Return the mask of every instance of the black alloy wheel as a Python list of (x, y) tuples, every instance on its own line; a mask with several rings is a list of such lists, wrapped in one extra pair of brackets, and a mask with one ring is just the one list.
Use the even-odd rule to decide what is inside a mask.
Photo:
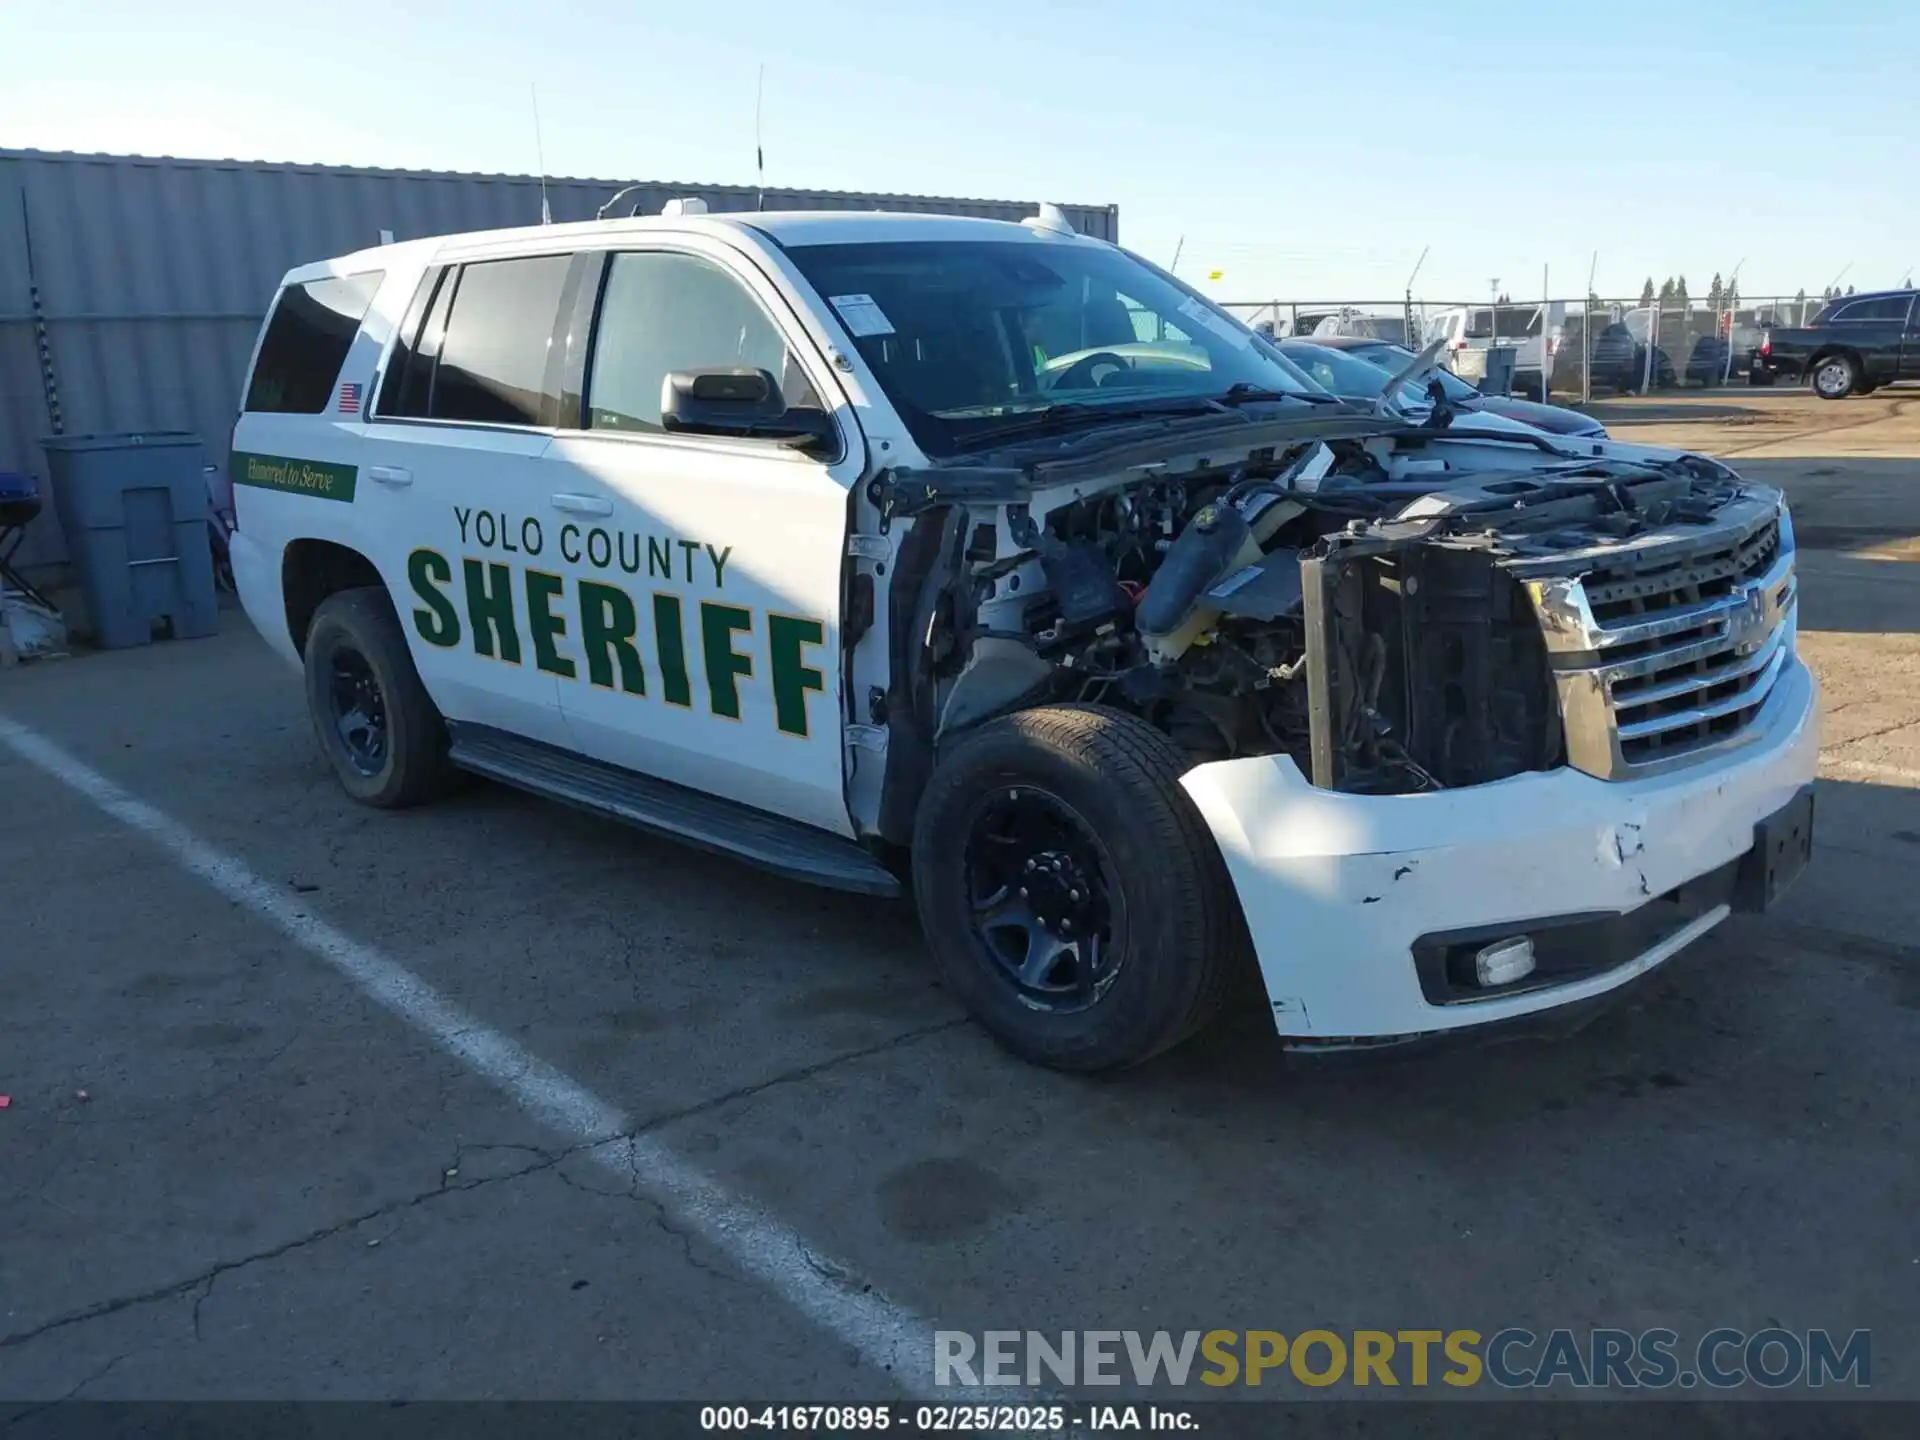
[(1059, 1014), (1079, 1012), (1097, 1003), (1119, 975), (1124, 917), (1110, 855), (1086, 820), (1060, 798), (1036, 786), (997, 788), (975, 805), (966, 841), (967, 891), (974, 941), (990, 958), (996, 971), (1027, 1006)]
[(328, 691), (330, 719), (351, 764), (364, 776), (379, 775), (386, 764), (389, 746), (389, 732), (386, 701), (373, 668), (363, 654), (344, 645), (332, 652)]

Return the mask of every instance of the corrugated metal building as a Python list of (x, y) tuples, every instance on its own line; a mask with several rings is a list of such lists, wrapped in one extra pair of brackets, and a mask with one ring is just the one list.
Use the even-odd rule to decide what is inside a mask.
[[(10, 150), (0, 149), (0, 468), (46, 476), (40, 439), (56, 429), (69, 434), (169, 429), (197, 430), (213, 463), (222, 463), (250, 345), (282, 274), (294, 265), (379, 243), (388, 231), (394, 240), (539, 222), (542, 184), (539, 178)], [(1035, 203), (767, 189), (765, 209), (885, 209), (1019, 219), (1035, 213)], [(699, 195), (716, 211), (752, 211), (760, 198), (755, 188), (659, 183), (637, 191), (620, 206), (654, 214), (672, 196)], [(554, 222), (588, 220), (626, 181), (549, 178), (545, 191)], [(48, 505), (17, 558), (25, 568), (60, 564), (67, 554)], [(1081, 232), (1117, 241), (1117, 207), (1062, 206)]]

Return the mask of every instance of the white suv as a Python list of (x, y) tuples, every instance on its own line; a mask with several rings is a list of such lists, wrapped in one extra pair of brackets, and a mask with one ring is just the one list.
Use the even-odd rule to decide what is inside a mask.
[(1036, 1062), (1089, 1071), (1134, 1063), (1197, 1031), (1257, 967), (1277, 1029), (1292, 1047), (1342, 1050), (1565, 1020), (1656, 966), (1736, 909), (1763, 907), (1804, 861), (1811, 831), (1815, 683), (1795, 655), (1792, 527), (1779, 495), (1697, 455), (1483, 428), (1444, 407), (1424, 421), (1337, 400), (1215, 305), (1143, 259), (1072, 232), (1055, 213), (1021, 224), (904, 214), (685, 214), (407, 241), (290, 272), (261, 332), (234, 437), (234, 575), (252, 623), (303, 674), (320, 745), (348, 793), (378, 807), (419, 803), (468, 770), (805, 880), (886, 897), (912, 889), (935, 960), (954, 991), (1002, 1042)]

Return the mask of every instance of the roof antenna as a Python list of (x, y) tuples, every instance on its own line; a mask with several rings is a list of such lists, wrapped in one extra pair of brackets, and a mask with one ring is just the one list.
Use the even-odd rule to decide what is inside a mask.
[(764, 153), (762, 141), (762, 105), (764, 90), (765, 65), (763, 60), (759, 67), (756, 89), (755, 122), (757, 191), (756, 200), (756, 211), (764, 211)]
[(552, 224), (548, 197), (547, 174), (544, 159), (544, 151), (537, 95), (537, 84), (530, 83), (530, 89), (536, 138), (536, 151), (540, 174), (541, 196), (541, 222), (543, 226)]

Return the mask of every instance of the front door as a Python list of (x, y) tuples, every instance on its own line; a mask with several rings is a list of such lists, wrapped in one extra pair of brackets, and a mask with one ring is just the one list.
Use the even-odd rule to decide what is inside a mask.
[(390, 581), (420, 677), (449, 720), (485, 725), (558, 746), (568, 742), (556, 675), (546, 664), (536, 617), (551, 585), (551, 528), (545, 526), (542, 456), (552, 443), (553, 400), (548, 393), (549, 344), (570, 272), (571, 256), (551, 255), (490, 260), (447, 269), (398, 343), (389, 367), (408, 367), (381, 388), (378, 411), (367, 427), (367, 462), (360, 484), (367, 493), (369, 541), (381, 551), (372, 558)]
[(1899, 372), (1900, 378), (1908, 380), (1920, 380), (1920, 295), (1911, 298), (1910, 311), (1906, 328)]
[[(765, 278), (726, 248), (689, 239), (679, 248), (618, 252), (609, 257), (586, 382), (583, 428), (559, 433), (542, 461), (553, 543), (548, 559), (565, 590), (552, 609), (567, 622), (560, 700), (577, 748), (600, 759), (842, 834), (852, 833), (844, 794), (841, 593), (851, 487), (864, 469), (864, 449), (824, 362), (792, 324), (775, 320), (785, 305)], [(815, 459), (778, 442), (666, 434), (660, 424), (662, 383), (670, 371), (722, 365), (755, 365), (778, 376), (789, 403), (838, 408), (843, 417), (839, 456)]]

